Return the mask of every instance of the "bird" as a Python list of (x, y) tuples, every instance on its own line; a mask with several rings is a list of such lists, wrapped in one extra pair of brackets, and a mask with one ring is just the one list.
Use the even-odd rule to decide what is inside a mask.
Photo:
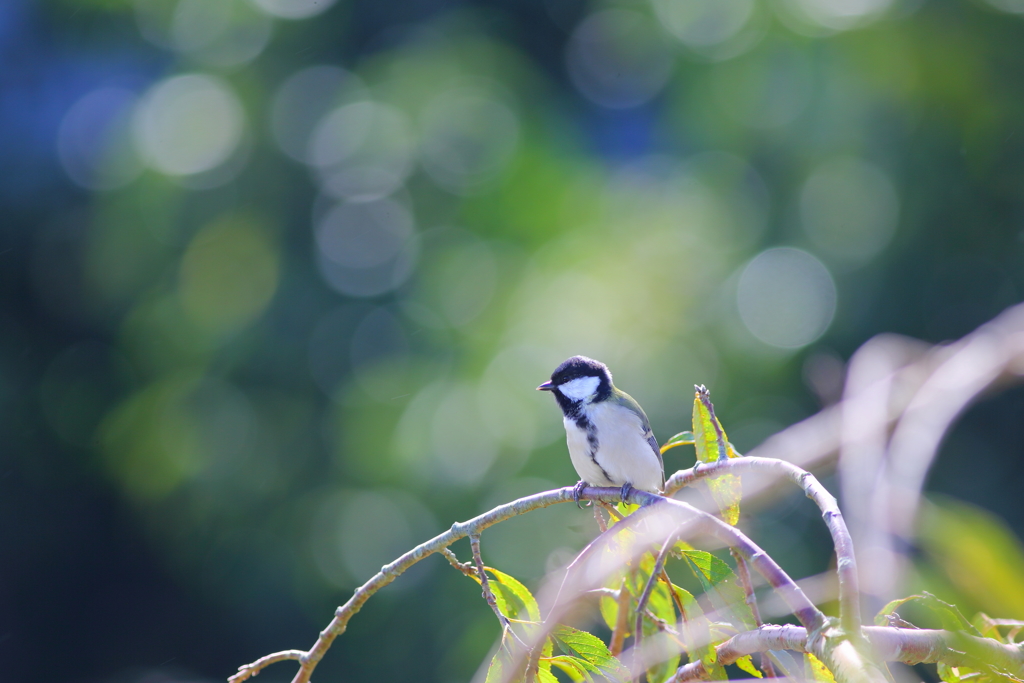
[(644, 411), (632, 397), (614, 386), (611, 373), (605, 364), (587, 357), (577, 355), (566, 360), (555, 369), (550, 379), (538, 386), (537, 391), (551, 391), (562, 411), (570, 458), (580, 480), (573, 489), (573, 497), (578, 506), (583, 486), (620, 487), (622, 500), (626, 499), (632, 488), (658, 494), (664, 487), (664, 466), (661, 452)]

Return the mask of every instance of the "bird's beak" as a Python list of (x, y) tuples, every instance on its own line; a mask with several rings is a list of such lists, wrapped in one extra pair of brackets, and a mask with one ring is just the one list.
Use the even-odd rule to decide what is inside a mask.
[(551, 381), (546, 381), (537, 387), (537, 390), (542, 391), (550, 391), (554, 389), (554, 386)]

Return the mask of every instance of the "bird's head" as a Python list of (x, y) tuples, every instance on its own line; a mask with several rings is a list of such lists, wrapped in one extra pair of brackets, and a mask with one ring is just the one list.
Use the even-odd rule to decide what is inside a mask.
[(552, 374), (550, 380), (537, 387), (538, 390), (553, 392), (560, 404), (573, 404), (599, 402), (608, 398), (612, 392), (612, 376), (605, 364), (584, 356), (573, 356), (558, 366)]

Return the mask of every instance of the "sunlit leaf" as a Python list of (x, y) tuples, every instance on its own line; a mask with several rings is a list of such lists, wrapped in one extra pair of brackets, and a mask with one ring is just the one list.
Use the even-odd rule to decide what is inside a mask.
[(717, 477), (711, 478), (707, 481), (708, 488), (719, 509), (720, 513), (725, 521), (732, 525), (738, 524), (740, 513), (739, 501), (742, 497), (741, 479), (737, 476), (732, 474), (725, 474)]
[[(978, 612), (972, 621), (972, 624), (982, 636), (991, 638), (1005, 642), (998, 627), (990, 617), (983, 612)], [(1019, 622), (1018, 626), (1024, 626), (1024, 622)]]
[(539, 622), (541, 618), (539, 607), (536, 600), (527, 587), (510, 575), (489, 567), (484, 568), (494, 578), (496, 583), (492, 583), (492, 590), (498, 603), (499, 609), (510, 618), (528, 621)]
[(615, 508), (621, 516), (621, 518), (625, 518), (634, 512), (639, 509), (639, 505), (620, 502), (615, 505)]
[(736, 575), (726, 562), (709, 552), (698, 550), (688, 550), (683, 552), (683, 557), (699, 581), (715, 607), (721, 614), (723, 618), (731, 616), (735, 617), (744, 629), (754, 629), (756, 625), (750, 607), (746, 603), (746, 594), (738, 582)]
[(695, 443), (695, 437), (692, 431), (684, 431), (673, 436), (664, 443), (660, 448), (661, 453), (664, 453), (673, 448), (683, 445), (691, 445)]
[(698, 461), (705, 463), (715, 462), (728, 457), (727, 446), (727, 437), (718, 419), (714, 416), (713, 409), (708, 392), (704, 386), (698, 386), (696, 390), (693, 408), (692, 420), (694, 443)]
[(734, 664), (743, 671), (757, 678), (763, 678), (763, 674), (754, 664), (751, 655), (746, 655), (736, 660)]
[(836, 683), (835, 679), (831, 671), (817, 658), (813, 654), (805, 653), (805, 672), (808, 679), (825, 683)]
[(614, 630), (618, 620), (618, 615), (619, 609), (618, 602), (614, 597), (607, 595), (602, 595), (599, 601), (599, 609), (604, 620), (609, 629)]
[(1024, 619), (1024, 593), (1019, 589), (1021, 567), (1024, 567), (1024, 545), (1007, 523), (986, 510), (946, 497), (934, 497), (921, 510), (918, 539), (927, 556), (944, 571), (945, 577), (963, 596), (972, 602), (972, 610), (983, 611), (999, 617)]
[(545, 638), (538, 661), (537, 679), (539, 683), (558, 683), (558, 679), (551, 671), (551, 659), (553, 652), (553, 641), (549, 638)]
[[(675, 622), (676, 615), (672, 596), (664, 582), (656, 579), (647, 603), (647, 610), (657, 618), (670, 624)], [(652, 553), (645, 553), (640, 559), (638, 568), (632, 575), (632, 580), (628, 582), (628, 587), (635, 598), (639, 599), (649, 580), (657, 560)]]
[(629, 674), (617, 658), (612, 655), (603, 641), (590, 633), (566, 626), (559, 626), (552, 632), (551, 636), (557, 646), (563, 653), (583, 662), (588, 671), (599, 674), (612, 681), (625, 681), (629, 679)]
[(558, 656), (549, 658), (549, 664), (555, 666), (561, 670), (575, 683), (579, 683), (583, 681), (592, 680), (587, 664), (583, 660), (567, 655)]
[(693, 595), (677, 585), (673, 584), (672, 588), (678, 601), (683, 607), (682, 633), (687, 652), (692, 660), (700, 659), (709, 671), (717, 665), (717, 653), (711, 636), (708, 622), (699, 604)]
[[(510, 575), (490, 567), (485, 566), (485, 570), (490, 574), (493, 580), (489, 582), (500, 612), (507, 617), (523, 621), (539, 622), (541, 620), (539, 607), (534, 597), (527, 587)], [(475, 572), (469, 575), (479, 584), (481, 583), (479, 578)]]
[(501, 648), (492, 658), (488, 668), (485, 683), (501, 683), (503, 678), (502, 674), (503, 670), (503, 654)]
[[(696, 389), (692, 415), (693, 431), (697, 460), (704, 463), (711, 463), (720, 460), (738, 456), (729, 443), (725, 432), (714, 413), (709, 394), (705, 387), (699, 385)], [(741, 481), (738, 476), (729, 474), (707, 479), (708, 489), (719, 508), (720, 514), (730, 524), (736, 524), (739, 519), (739, 504), (742, 496)]]
[[(676, 623), (676, 607), (668, 585), (656, 577), (647, 604), (645, 617), (642, 623), (644, 637), (653, 636), (661, 632), (661, 625), (646, 615), (648, 614), (670, 626)], [(658, 662), (648, 668), (648, 681), (664, 681), (675, 671), (679, 663), (678, 649), (665, 642), (658, 650), (653, 650), (648, 653), (652, 660)], [(641, 557), (638, 568), (634, 575), (636, 580), (633, 586), (637, 599), (641, 595), (655, 567), (656, 559), (653, 553), (646, 553)]]
[(953, 667), (940, 661), (937, 665), (937, 673), (940, 679), (946, 683), (961, 683), (960, 671), (957, 667)]
[(538, 683), (559, 683), (557, 678), (550, 669), (550, 665), (545, 669), (539, 669), (537, 673), (537, 679)]
[(509, 676), (506, 671), (511, 662), (511, 643), (507, 633), (504, 633), (499, 648), (492, 658), (488, 668), (485, 683), (521, 683), (525, 677), (525, 670), (517, 675), (513, 675)]
[(974, 635), (981, 635), (978, 629), (965, 618), (956, 606), (941, 600), (926, 591), (921, 594), (913, 595), (892, 601), (885, 605), (875, 618), (876, 625), (883, 626), (888, 625), (887, 615), (894, 613), (901, 606), (912, 601), (917, 601), (938, 617), (943, 629), (954, 631), (967, 631)]

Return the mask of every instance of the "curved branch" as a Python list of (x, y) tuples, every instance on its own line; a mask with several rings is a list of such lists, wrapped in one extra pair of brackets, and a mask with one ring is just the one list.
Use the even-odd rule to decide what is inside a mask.
[[(478, 534), (493, 525), (533, 510), (573, 500), (573, 487), (565, 487), (528, 496), (497, 507), (468, 521), (454, 524), (451, 529), (412, 549), (384, 567), (369, 580), (357, 589), (349, 600), (337, 609), (329, 625), (322, 631), (313, 647), (307, 652), (291, 650), (289, 656), (280, 656), (268, 662), (266, 657), (239, 668), (241, 672), (232, 678), (232, 683), (239, 683), (269, 664), (286, 659), (298, 659), (300, 666), (291, 683), (308, 683), (313, 671), (337, 636), (346, 630), (348, 622), (371, 596), (390, 583), (412, 566), (431, 554), (439, 552), (466, 536)], [(645, 506), (662, 505), (684, 515), (684, 521), (694, 521), (696, 530), (712, 535), (728, 545), (736, 548), (780, 595), (801, 623), (811, 629), (820, 628), (825, 622), (824, 616), (785, 572), (751, 540), (738, 530), (715, 517), (686, 503), (646, 492), (635, 490), (630, 493), (629, 501)], [(582, 492), (581, 499), (599, 502), (617, 502), (621, 500), (619, 488), (586, 487)], [(727, 462), (742, 462), (745, 458)]]
[(240, 683), (257, 674), (264, 668), (269, 665), (280, 661), (293, 660), (300, 660), (306, 653), (300, 650), (286, 650), (265, 656), (251, 663), (239, 667), (239, 671), (227, 679), (231, 683)]
[[(570, 565), (558, 586), (550, 585), (540, 597), (543, 612), (545, 602), (550, 605), (543, 624), (531, 632), (527, 650), (539, 646), (580, 597), (602, 584), (617, 567), (601, 566), (608, 560), (599, 552), (626, 526), (636, 529), (646, 522), (645, 538), (637, 538), (633, 540), (634, 556), (644, 552), (650, 543), (662, 542), (670, 536), (689, 537), (700, 534), (710, 535), (739, 552), (777, 592), (800, 622), (813, 632), (820, 633), (828, 623), (825, 617), (777, 563), (739, 530), (716, 517), (685, 502), (634, 489), (629, 493), (624, 502), (641, 505), (639, 509), (590, 543)], [(583, 499), (596, 493), (604, 500), (614, 499), (620, 490), (612, 488), (587, 488), (583, 489)], [(524, 650), (511, 661), (507, 671), (520, 671), (527, 655)]]
[[(863, 628), (863, 633), (879, 661), (896, 661), (908, 664), (943, 662), (951, 666), (967, 666), (973, 668), (995, 667), (1019, 677), (1024, 675), (1024, 650), (992, 640), (949, 631), (939, 630), (868, 626)], [(738, 634), (716, 647), (718, 664), (731, 664), (743, 656), (770, 650), (789, 650), (809, 653), (807, 629), (794, 625), (771, 625)], [(668, 683), (677, 683), (704, 678), (709, 674), (700, 660), (681, 666)]]
[(837, 558), (839, 585), (840, 619), (844, 630), (853, 637), (857, 637), (861, 623), (858, 574), (852, 539), (836, 500), (811, 473), (787, 461), (757, 457), (741, 457), (709, 463), (698, 463), (688, 470), (682, 470), (672, 475), (666, 483), (665, 492), (668, 496), (682, 488), (702, 479), (719, 475), (725, 472), (750, 471), (760, 471), (776, 477), (785, 477), (803, 489), (805, 493), (819, 508), (833, 541)]
[[(826, 622), (825, 617), (781, 567), (755, 543), (739, 530), (716, 517), (685, 502), (633, 489), (628, 496), (629, 502), (647, 506), (665, 506), (683, 515), (683, 522), (693, 522), (697, 531), (707, 533), (740, 552), (751, 565), (780, 595), (803, 626), (813, 630), (822, 628)], [(720, 463), (740, 462), (746, 458), (728, 460)], [(702, 469), (711, 466), (701, 465)]]

